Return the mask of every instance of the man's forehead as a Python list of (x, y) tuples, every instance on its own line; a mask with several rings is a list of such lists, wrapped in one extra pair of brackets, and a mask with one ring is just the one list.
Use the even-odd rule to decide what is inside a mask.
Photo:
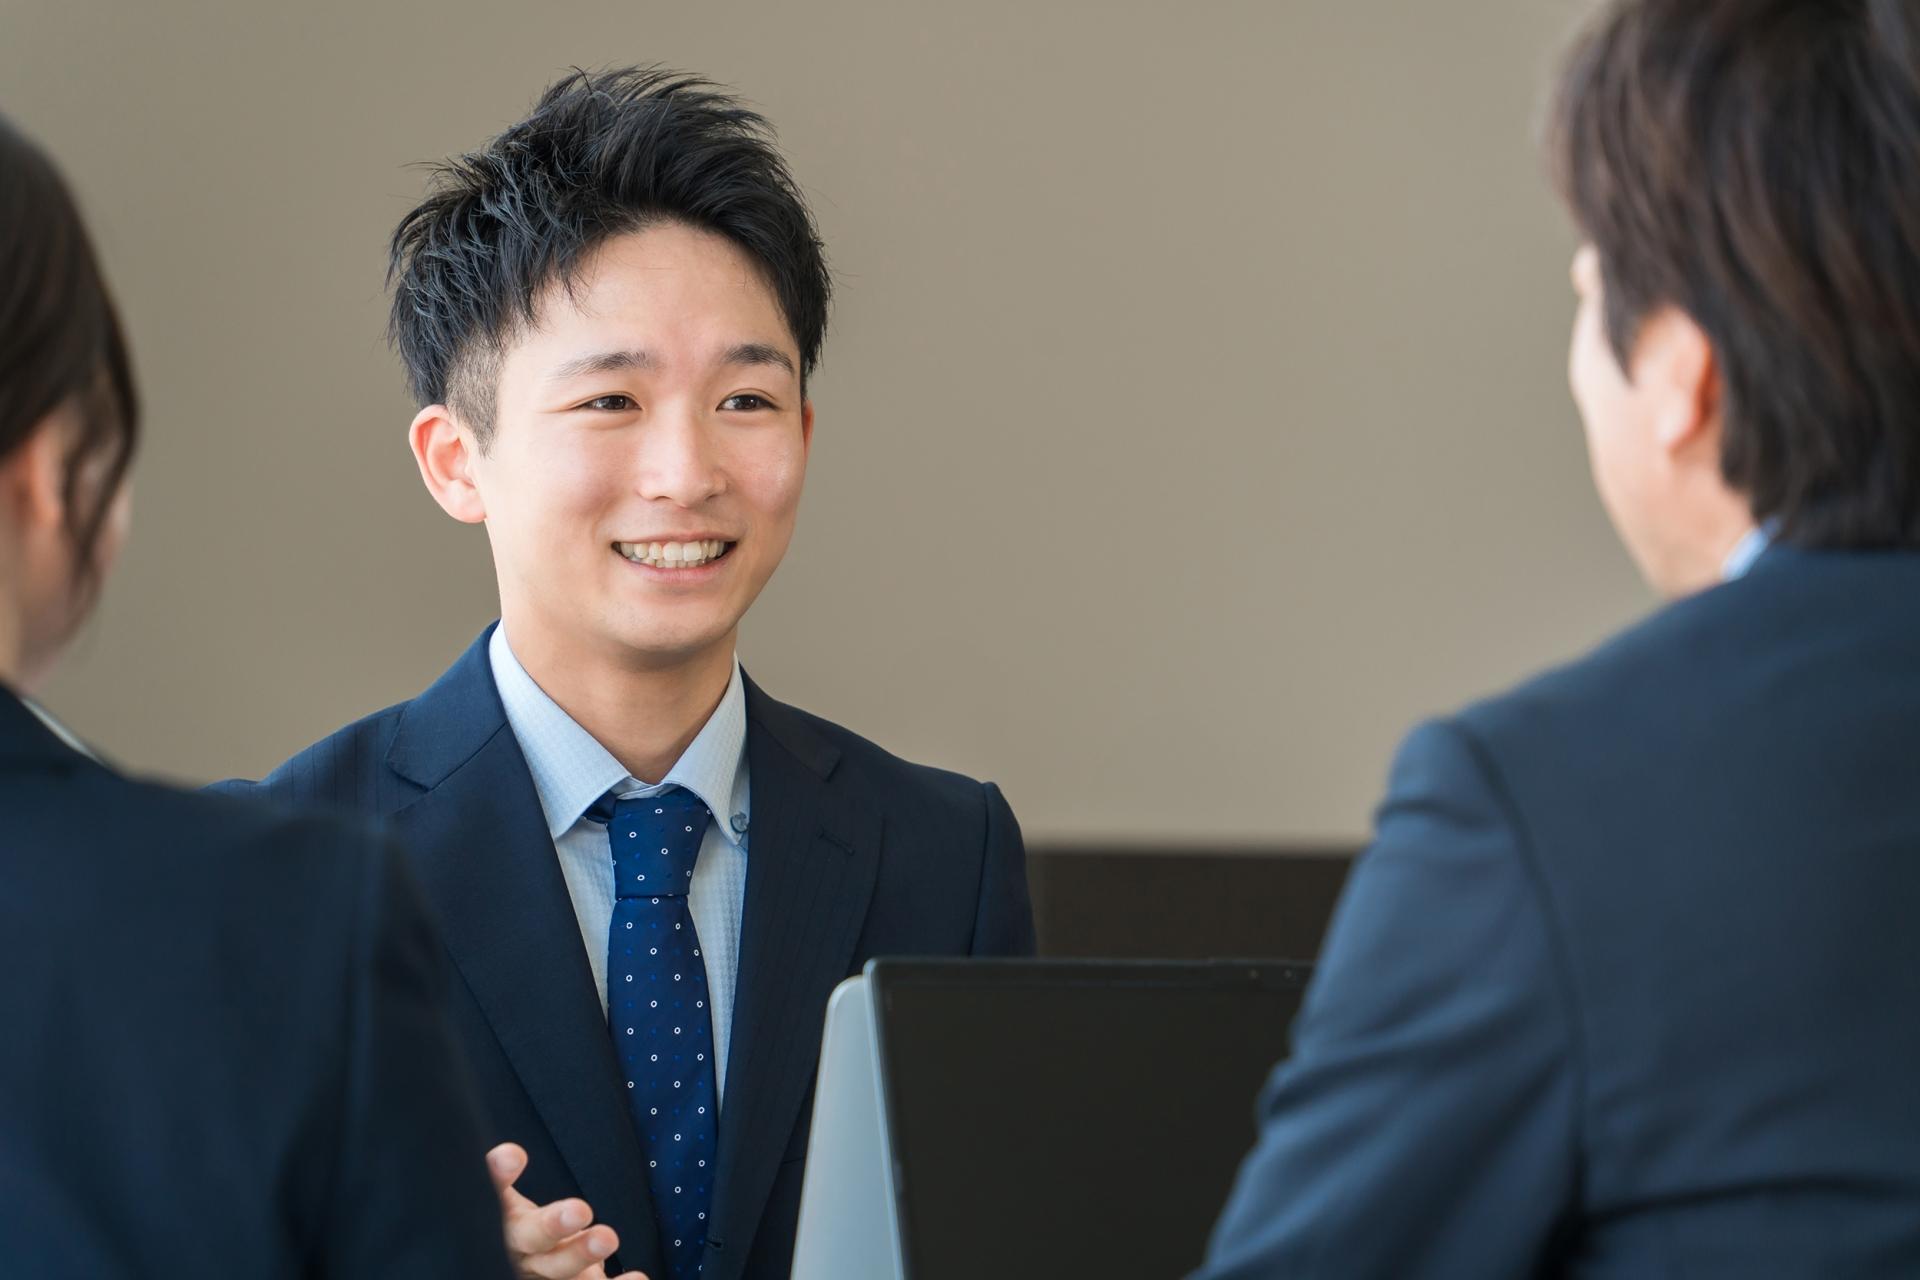
[(799, 376), (798, 349), (782, 315), (706, 315), (679, 310), (650, 315), (627, 308), (611, 313), (564, 306), (537, 316), (502, 344), (502, 356), (547, 380), (618, 370), (652, 373), (701, 371), (729, 366), (765, 366)]
[[(674, 356), (645, 346), (625, 346), (584, 352), (563, 357), (547, 369), (545, 376), (549, 381), (565, 381), (592, 374), (621, 371), (656, 373), (671, 370)], [(794, 357), (779, 345), (758, 340), (721, 344), (702, 360), (701, 353), (694, 353), (693, 358), (699, 365), (732, 368), (764, 367), (780, 369), (790, 376), (799, 376)]]
[(722, 234), (671, 222), (610, 236), (582, 253), (561, 280), (551, 281), (536, 301), (588, 309), (616, 305), (625, 298), (651, 296), (667, 290), (711, 296), (716, 304), (763, 306), (777, 311), (779, 305), (772, 279), (757, 258)]
[(739, 271), (689, 271), (684, 265), (631, 263), (585, 264), (564, 279), (556, 278), (540, 290), (520, 336), (525, 345), (646, 350), (662, 361), (678, 350), (704, 347), (715, 360), (734, 348), (751, 345), (775, 347), (791, 362), (799, 349), (771, 287), (749, 263)]

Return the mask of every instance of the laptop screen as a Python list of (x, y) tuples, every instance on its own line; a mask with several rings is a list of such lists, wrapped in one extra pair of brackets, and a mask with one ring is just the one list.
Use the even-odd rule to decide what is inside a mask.
[(947, 962), (880, 961), (872, 966), (902, 1244), (909, 1280), (1058, 1279), (1070, 1276), (1178, 1277), (1198, 1265), (1239, 1163), (1253, 1144), (1255, 1096), (1281, 1056), (1307, 973), (1307, 966), (1263, 961), (1172, 963), (985, 961)]

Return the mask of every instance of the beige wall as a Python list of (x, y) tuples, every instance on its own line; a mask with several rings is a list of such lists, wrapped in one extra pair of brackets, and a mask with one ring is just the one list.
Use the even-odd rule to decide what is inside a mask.
[(57, 151), (81, 191), (129, 315), (150, 410), (134, 541), (100, 619), (49, 691), (49, 702), (126, 763), (191, 779), (259, 771), (343, 721), (418, 691), (493, 615), (484, 536), (444, 519), (419, 488), (402, 436), (411, 409), (381, 337), (383, 239), (421, 186), (409, 163), (477, 144), (568, 65), (663, 60), (733, 83), (772, 115), (819, 212), (842, 290), (816, 397), (821, 422), (799, 537), (742, 641), (749, 668), (773, 691), (919, 758), (1002, 780), (1033, 836), (1306, 840), (1362, 833), (1393, 744), (1409, 722), (1576, 651), (1647, 604), (1592, 495), (1562, 373), (1571, 236), (1542, 182), (1531, 132), (1554, 49), (1577, 15), (1575, 0), (1263, 0), (1175, 5), (993, 0), (917, 5), (854, 0), (738, 5), (340, 1), (326, 5), (8, 0), (0, 10), (0, 105)]

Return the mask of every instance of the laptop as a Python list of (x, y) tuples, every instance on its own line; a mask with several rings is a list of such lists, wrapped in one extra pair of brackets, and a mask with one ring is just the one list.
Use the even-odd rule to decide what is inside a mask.
[(1255, 1096), (1287, 1048), (1288, 1031), (1309, 973), (1308, 965), (1281, 961), (1162, 961), (872, 960), (862, 975), (842, 983), (830, 1000), (791, 1280), (1058, 1280), (1062, 1277), (1179, 1277), (1198, 1265), (1239, 1163), (1253, 1144)]

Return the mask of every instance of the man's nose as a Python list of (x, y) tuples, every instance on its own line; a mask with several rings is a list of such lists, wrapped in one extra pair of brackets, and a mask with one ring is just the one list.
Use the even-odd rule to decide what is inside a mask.
[(671, 408), (658, 415), (641, 436), (638, 481), (640, 495), (650, 500), (668, 500), (682, 506), (695, 506), (722, 491), (726, 486), (709, 428), (696, 413)]

